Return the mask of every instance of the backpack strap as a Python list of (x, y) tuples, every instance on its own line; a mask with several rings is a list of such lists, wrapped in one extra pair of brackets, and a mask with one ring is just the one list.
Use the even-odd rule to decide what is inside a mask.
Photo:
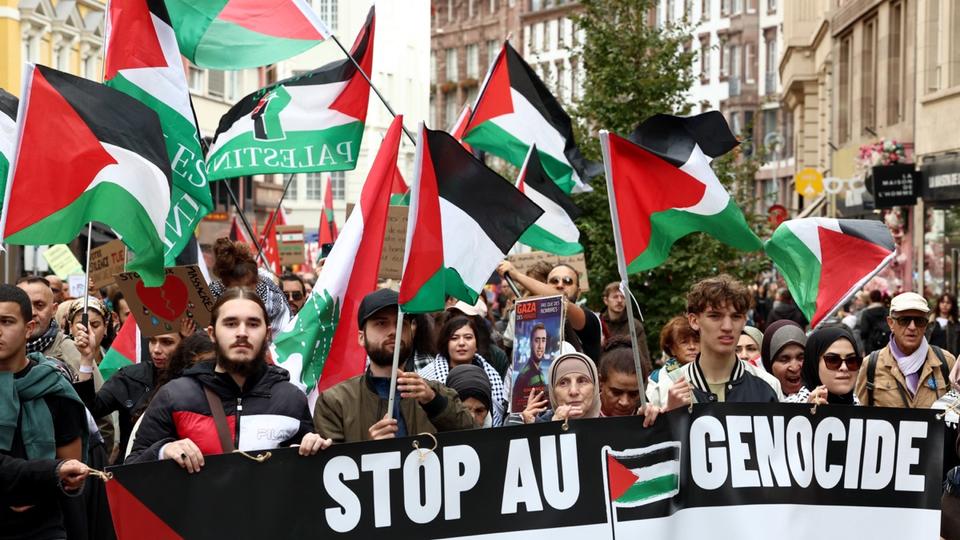
[(234, 443), (226, 419), (225, 411), (222, 403), (218, 395), (209, 388), (204, 386), (204, 392), (208, 402), (217, 431), (223, 453), (231, 453), (235, 451)]
[(867, 364), (866, 379), (866, 386), (868, 399), (867, 400), (867, 406), (873, 407), (874, 405), (875, 376), (879, 351), (874, 351), (869, 356)]
[[(950, 368), (947, 363), (942, 349), (935, 345), (930, 345), (940, 363), (940, 368), (944, 383), (943, 389), (944, 387), (945, 392), (950, 390)], [(940, 395), (938, 391), (938, 398)]]

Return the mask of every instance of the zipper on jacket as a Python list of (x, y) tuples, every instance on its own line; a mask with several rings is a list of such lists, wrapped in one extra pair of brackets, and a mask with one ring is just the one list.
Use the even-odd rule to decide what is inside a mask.
[(235, 436), (234, 445), (235, 449), (240, 450), (239, 446), (240, 426), (240, 421), (242, 413), (242, 398), (238, 396), (237, 398), (236, 411)]

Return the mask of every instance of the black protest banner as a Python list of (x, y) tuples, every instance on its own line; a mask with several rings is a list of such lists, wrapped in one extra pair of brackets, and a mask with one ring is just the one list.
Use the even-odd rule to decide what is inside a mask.
[(169, 461), (113, 468), (107, 492), (119, 538), (372, 538), (384, 532), (395, 538), (446, 538), (473, 535), (506, 535), (545, 529), (554, 538), (692, 538), (702, 534), (714, 538), (756, 537), (757, 531), (773, 531), (779, 539), (820, 537), (935, 538), (938, 533), (943, 432), (932, 411), (826, 406), (813, 413), (808, 405), (712, 404), (667, 414), (645, 430), (639, 417), (571, 421), (566, 430), (560, 422), (441, 434), (435, 450), (429, 437), (337, 445), (312, 457), (300, 457), (294, 449), (275, 450), (263, 464), (238, 454), (206, 457), (204, 470), (191, 476)]

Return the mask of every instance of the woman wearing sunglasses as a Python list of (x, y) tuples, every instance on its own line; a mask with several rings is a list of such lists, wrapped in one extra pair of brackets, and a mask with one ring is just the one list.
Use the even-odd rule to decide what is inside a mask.
[(819, 328), (811, 333), (806, 340), (802, 370), (802, 377), (804, 384), (797, 393), (788, 397), (784, 402), (797, 403), (860, 405), (854, 391), (855, 383), (863, 359), (852, 333), (844, 324)]

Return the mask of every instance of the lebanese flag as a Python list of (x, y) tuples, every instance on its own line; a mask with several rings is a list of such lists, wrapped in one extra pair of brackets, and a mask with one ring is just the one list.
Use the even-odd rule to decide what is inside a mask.
[(232, 70), (264, 66), (292, 57), (313, 47), (332, 35), (326, 24), (318, 18), (306, 0), (165, 0), (181, 52), (195, 65), (206, 68)]
[(544, 214), (520, 237), (519, 242), (535, 249), (564, 256), (572, 255), (583, 252), (583, 247), (579, 242), (580, 233), (574, 222), (581, 214), (580, 210), (573, 202), (544, 172), (535, 145), (532, 145), (517, 181), (517, 188), (544, 210)]
[(141, 357), (141, 334), (134, 316), (129, 316), (122, 323), (121, 327), (111, 346), (100, 363), (99, 368), (104, 380), (108, 379), (119, 370), (129, 365), (140, 363)]
[(5, 187), (9, 171), (9, 166), (12, 159), (15, 146), (17, 132), (16, 119), (19, 99), (0, 88), (0, 194), (5, 193)]
[(276, 228), (279, 225), (287, 225), (286, 213), (282, 207), (274, 218), (275, 212), (271, 211), (264, 225), (264, 229), (261, 234), (260, 244), (262, 247), (264, 256), (269, 265), (272, 272), (279, 275), (283, 269), (280, 263), (280, 258)]
[(762, 247), (761, 241), (749, 227), (742, 212), (710, 168), (710, 160), (732, 150), (738, 143), (720, 112), (713, 111), (688, 118), (659, 114), (645, 121), (630, 137), (634, 142), (605, 131), (600, 132), (601, 146), (607, 171), (608, 196), (611, 206), (611, 217), (614, 221), (615, 239), (621, 243), (626, 267), (621, 269), (621, 276), (655, 268), (667, 260), (672, 245), (680, 238), (694, 232), (702, 231), (735, 248), (754, 252)]
[(446, 296), (452, 296), (473, 305), (491, 274), (524, 232), (545, 212), (513, 185), (469, 153), (448, 133), (426, 129), (421, 122), (417, 140), (415, 173), (408, 216), (404, 267), (399, 294), (399, 301), (404, 312), (420, 313), (444, 310)]
[(364, 184), (358, 205), (348, 218), (321, 271), (316, 285), (304, 306), (286, 329), (275, 339), (274, 356), (280, 366), (288, 370), (294, 383), (305, 389), (312, 408), (315, 401), (312, 397), (316, 390), (322, 391), (349, 378), (363, 373), (367, 356), (358, 342), (357, 310), (364, 296), (376, 289), (387, 220), (393, 171), (396, 165), (402, 128), (402, 116), (396, 116), (388, 130)]
[(782, 274), (795, 301), (814, 328), (845, 303), (895, 257), (895, 243), (888, 227), (880, 221), (824, 218), (804, 218), (784, 221), (765, 244), (763, 248)]
[(327, 175), (325, 191), (323, 203), (324, 207), (321, 213), (321, 217), (319, 225), (319, 243), (321, 246), (325, 244), (333, 244), (337, 237), (338, 233), (334, 215), (332, 188), (332, 179), (330, 175)]
[(472, 116), (464, 129), (463, 141), (476, 149), (486, 151), (503, 159), (518, 167), (522, 166), (531, 145), (536, 144), (545, 171), (566, 193), (592, 191), (585, 181), (601, 172), (599, 165), (584, 158), (575, 142), (571, 120), (558, 101), (543, 82), (508, 42), (504, 42), (502, 49), (489, 71), (479, 93)]
[(18, 136), (0, 219), (0, 241), (22, 245), (67, 244), (90, 222), (97, 221), (114, 229), (135, 256), (127, 265), (128, 270), (138, 272), (147, 286), (160, 286), (164, 279), (164, 225), (169, 212), (171, 171), (160, 122), (155, 112), (135, 99), (106, 86), (43, 66), (27, 64), (23, 76), (24, 86), (18, 112)]

